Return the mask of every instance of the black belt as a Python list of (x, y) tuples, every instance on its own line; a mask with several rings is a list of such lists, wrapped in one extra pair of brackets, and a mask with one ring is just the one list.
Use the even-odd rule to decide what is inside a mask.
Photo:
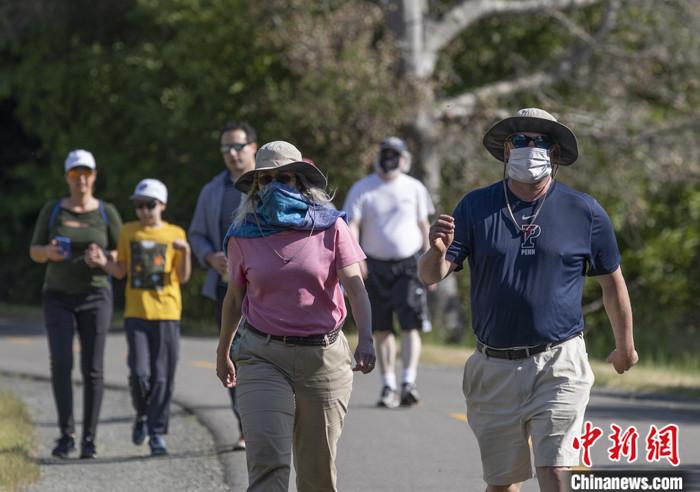
[(489, 357), (512, 360), (524, 359), (532, 356), (541, 353), (579, 336), (582, 337), (582, 333), (580, 332), (573, 336), (561, 341), (547, 343), (531, 347), (519, 348), (509, 348), (501, 349), (488, 347), (479, 341), (477, 341), (476, 348), (478, 351)]
[(337, 339), (341, 330), (338, 328), (326, 334), (311, 335), (307, 336), (287, 336), (271, 335), (257, 329), (251, 325), (246, 320), (245, 324), (245, 328), (255, 334), (266, 338), (268, 337), (273, 340), (282, 342), (286, 344), (293, 345), (318, 346), (328, 346), (334, 343)]

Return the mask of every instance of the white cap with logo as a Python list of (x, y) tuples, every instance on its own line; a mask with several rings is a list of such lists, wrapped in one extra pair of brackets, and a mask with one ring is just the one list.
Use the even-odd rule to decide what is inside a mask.
[(157, 179), (142, 179), (137, 185), (132, 196), (129, 198), (134, 199), (139, 199), (148, 198), (155, 199), (165, 204), (167, 203), (167, 196), (168, 194), (166, 185)]
[(87, 167), (93, 170), (96, 169), (96, 165), (95, 160), (93, 156), (89, 151), (81, 149), (77, 149), (69, 152), (69, 153), (65, 161), (64, 166), (66, 172), (73, 168), (78, 167)]

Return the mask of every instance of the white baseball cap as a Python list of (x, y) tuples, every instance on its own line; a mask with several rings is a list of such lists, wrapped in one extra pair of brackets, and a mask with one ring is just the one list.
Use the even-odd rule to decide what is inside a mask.
[(77, 149), (69, 152), (64, 165), (66, 172), (73, 168), (82, 166), (87, 167), (91, 169), (96, 169), (96, 165), (94, 157), (89, 151), (81, 149)]
[(160, 181), (155, 179), (142, 179), (137, 185), (132, 196), (129, 198), (133, 199), (148, 198), (155, 199), (165, 204), (167, 203), (167, 196), (168, 194), (166, 185)]

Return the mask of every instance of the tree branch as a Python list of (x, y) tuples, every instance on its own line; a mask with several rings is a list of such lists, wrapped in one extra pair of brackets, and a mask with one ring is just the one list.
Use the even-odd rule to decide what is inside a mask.
[(439, 102), (437, 106), (436, 113), (437, 118), (457, 119), (471, 116), (478, 101), (490, 97), (502, 96), (511, 94), (520, 91), (551, 84), (555, 81), (554, 73), (538, 72), (514, 80), (502, 81), (487, 85), (470, 92)]
[(601, 0), (475, 0), (467, 0), (452, 8), (440, 21), (428, 21), (426, 27), (426, 47), (428, 51), (437, 52), (446, 46), (464, 30), (479, 19), (496, 13), (500, 14), (519, 13), (572, 8), (580, 8), (602, 2)]
[[(551, 70), (538, 72), (506, 81), (501, 81), (483, 86), (474, 90), (449, 99), (437, 102), (435, 117), (452, 119), (469, 117), (473, 113), (476, 103), (481, 99), (508, 95), (520, 91), (553, 84), (570, 76), (574, 69), (586, 61), (600, 44), (602, 39), (613, 29), (617, 18), (617, 13), (621, 4), (621, 0), (610, 0), (608, 9), (595, 35), (578, 35), (585, 40), (583, 45), (576, 47)], [(537, 3), (550, 3), (555, 0), (543, 0), (539, 2), (518, 2), (518, 4)]]

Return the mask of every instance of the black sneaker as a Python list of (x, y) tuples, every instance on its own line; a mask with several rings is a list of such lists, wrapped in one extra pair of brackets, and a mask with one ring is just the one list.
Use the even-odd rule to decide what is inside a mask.
[(381, 392), (379, 401), (377, 402), (377, 406), (391, 409), (396, 408), (400, 405), (399, 404), (397, 392), (388, 386), (384, 386)]
[(73, 437), (69, 435), (64, 435), (56, 440), (56, 444), (52, 451), (52, 456), (64, 459), (68, 457), (69, 453), (74, 452), (76, 448), (75, 445), (75, 441)]
[(134, 422), (132, 430), (132, 440), (133, 444), (137, 445), (141, 445), (144, 443), (147, 433), (147, 423), (145, 417), (137, 417)]
[(168, 454), (164, 439), (161, 435), (157, 434), (152, 434), (149, 439), (149, 445), (151, 452), (151, 456), (163, 456)]
[(401, 393), (401, 406), (411, 406), (417, 404), (420, 400), (415, 384), (411, 383), (403, 383)]
[(93, 459), (97, 456), (95, 443), (91, 440), (84, 440), (81, 445), (81, 449), (80, 458), (83, 459)]

